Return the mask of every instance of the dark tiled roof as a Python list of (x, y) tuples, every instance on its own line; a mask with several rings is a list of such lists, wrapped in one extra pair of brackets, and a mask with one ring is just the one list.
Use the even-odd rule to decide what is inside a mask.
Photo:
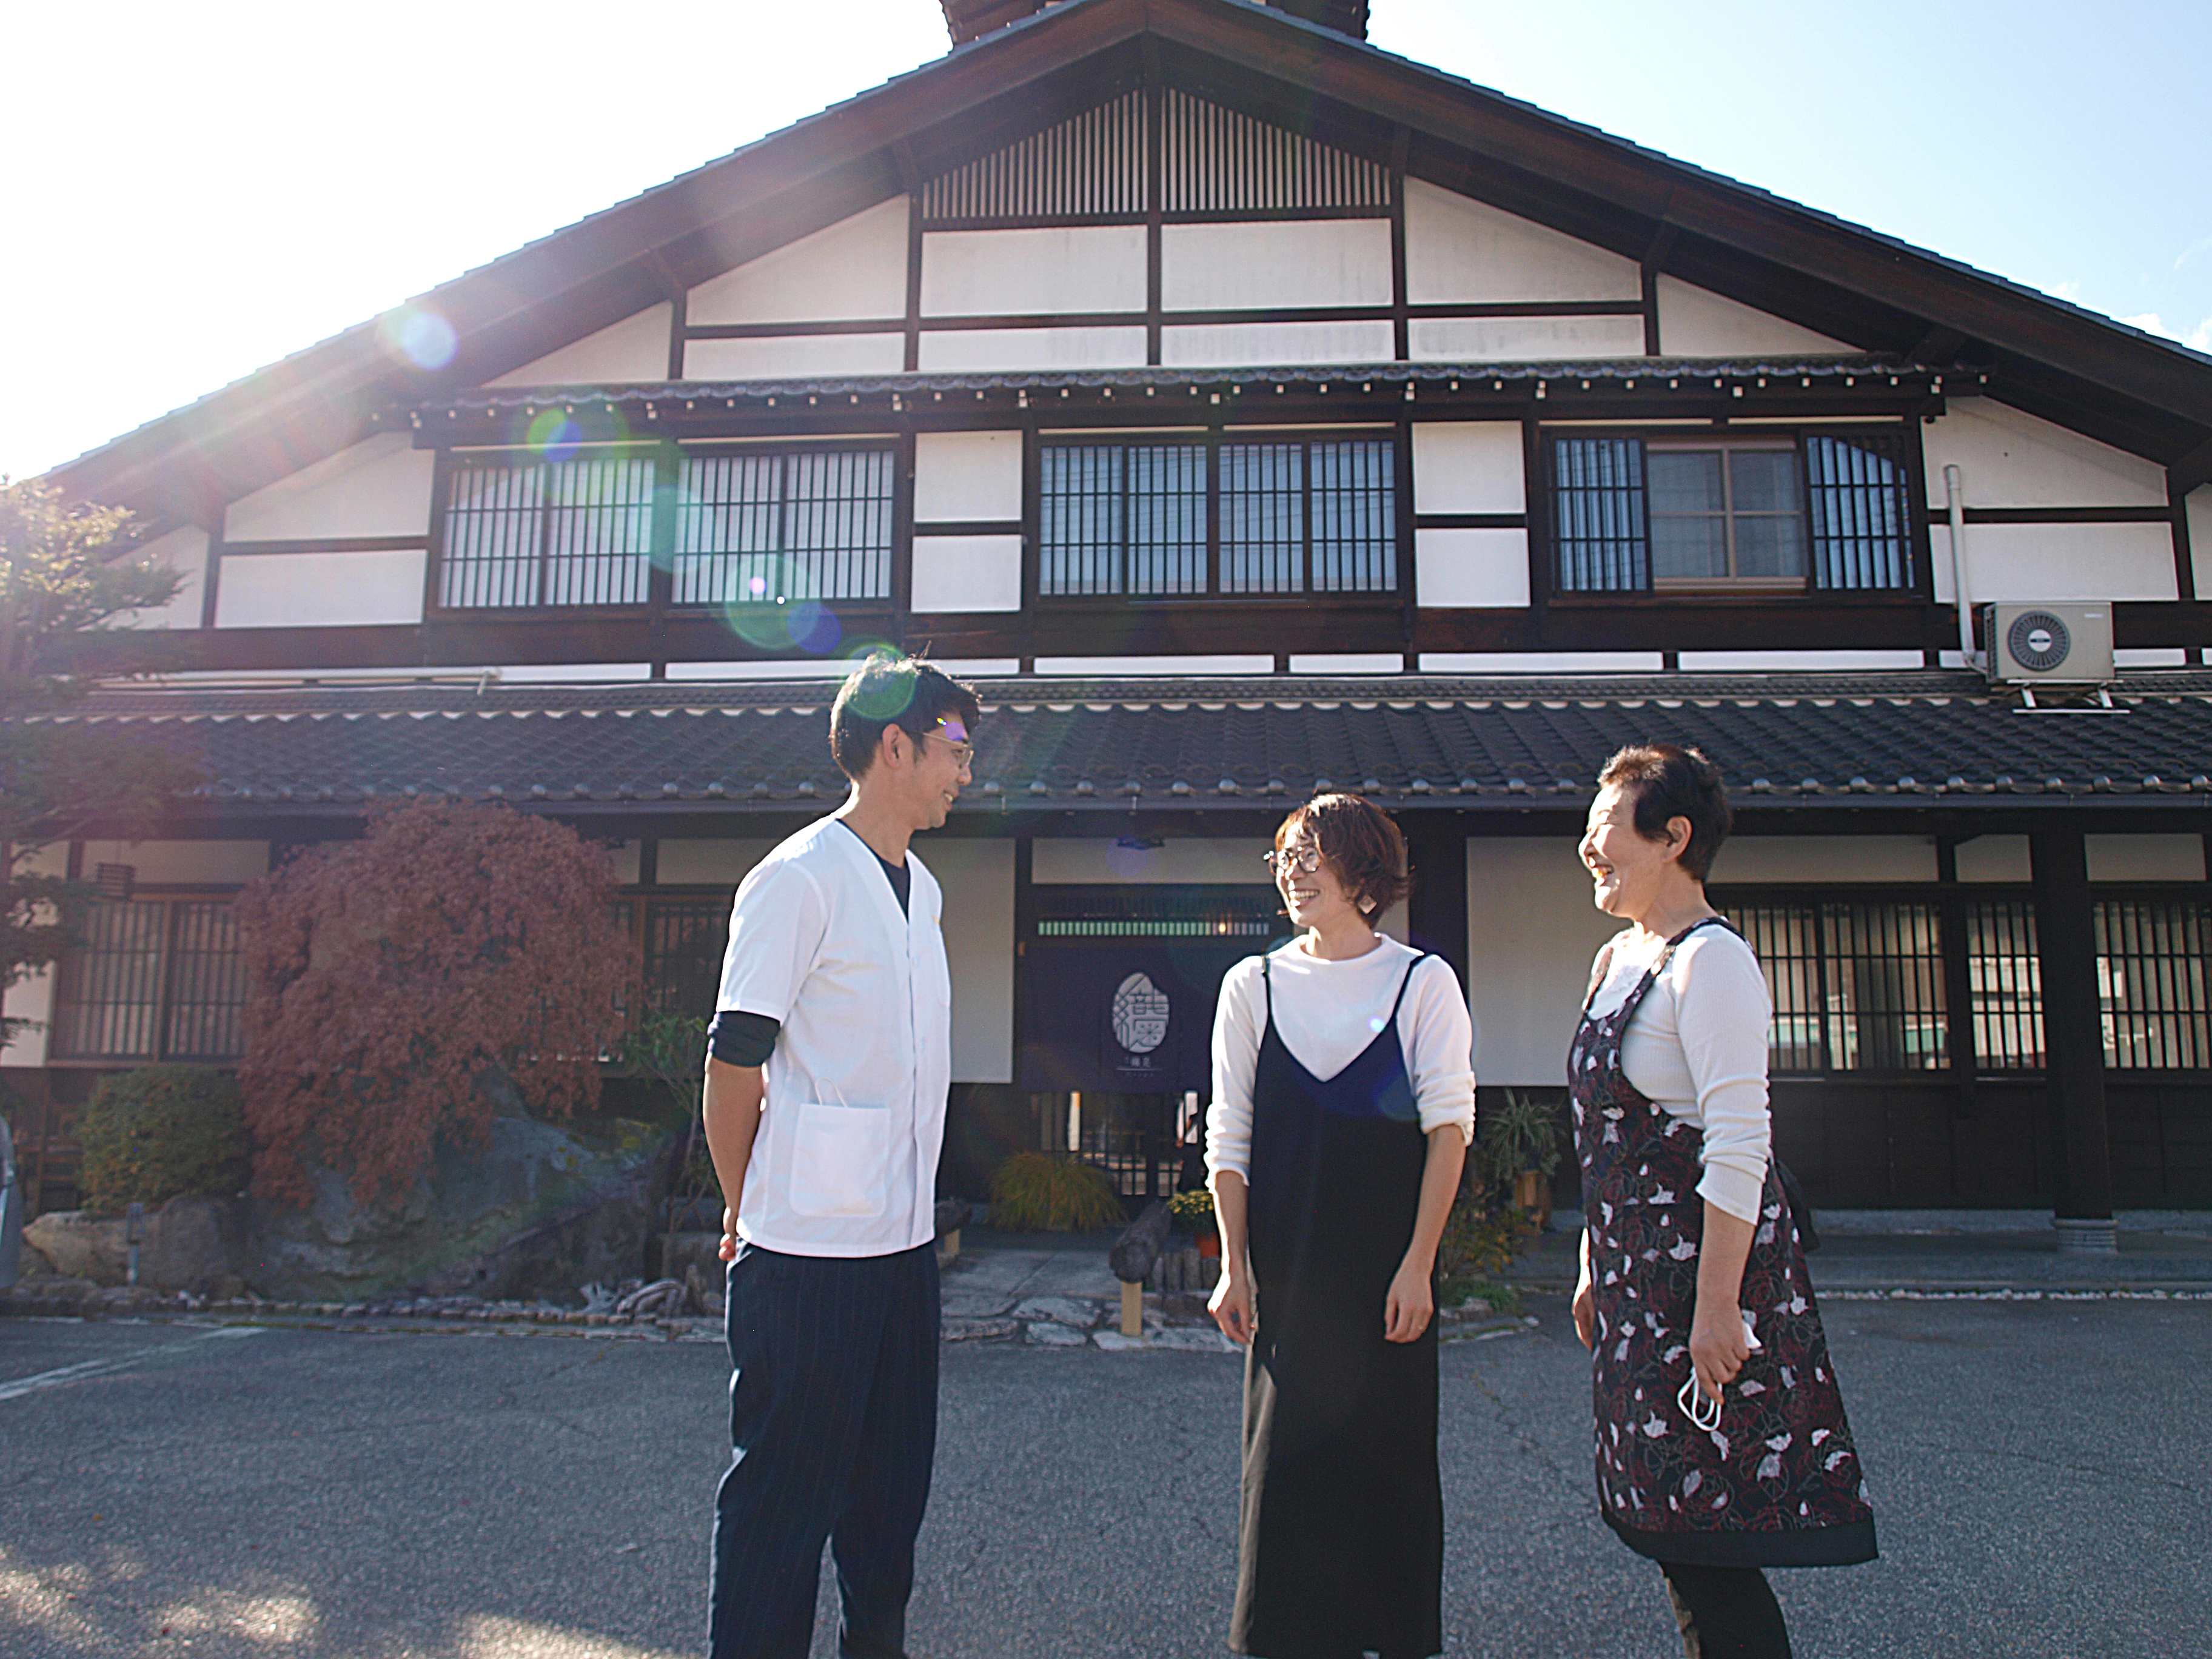
[[(966, 811), (1011, 805), (1191, 807), (1299, 797), (1324, 782), (1413, 805), (1478, 808), (1583, 797), (1604, 758), (1620, 744), (1652, 738), (1696, 743), (1719, 762), (1744, 803), (1803, 799), (1849, 806), (1942, 797), (1951, 805), (2001, 805), (2029, 795), (2212, 795), (2212, 675), (2148, 676), (2117, 698), (2124, 714), (2021, 713), (1966, 676), (1930, 674), (1753, 680), (1675, 676), (1614, 681), (1483, 681), (1413, 677), (1364, 681), (1079, 682), (1030, 679), (984, 682), (987, 707)], [(101, 694), (76, 718), (144, 726), (204, 772), (197, 796), (211, 804), (274, 809), (425, 795), (554, 805), (623, 802), (789, 811), (842, 793), (826, 749), (828, 684), (659, 684), (614, 687), (123, 690)]]

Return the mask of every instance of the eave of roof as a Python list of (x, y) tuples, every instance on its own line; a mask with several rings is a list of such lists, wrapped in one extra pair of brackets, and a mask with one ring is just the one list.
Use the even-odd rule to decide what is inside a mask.
[[(1256, 810), (1328, 787), (1354, 789), (1400, 809), (1578, 811), (1604, 758), (1622, 744), (1662, 738), (1698, 743), (1725, 768), (1744, 806), (1987, 809), (2123, 798), (2203, 812), (2212, 803), (2212, 673), (2147, 675), (2121, 689), (2121, 714), (2024, 716), (1972, 676), (1923, 674), (1488, 680), (1437, 678), (1121, 682), (1036, 679), (986, 682), (977, 763), (962, 811)], [(830, 681), (806, 684), (675, 685), (109, 691), (67, 719), (148, 727), (204, 773), (190, 804), (222, 811), (319, 812), (420, 798), (504, 801), (560, 811), (659, 810), (790, 813), (835, 800), (843, 790), (826, 748)]]
[(2156, 460), (2200, 453), (2212, 428), (2212, 357), (1886, 235), (1680, 161), (1249, 0), (1067, 0), (457, 277), (408, 303), (434, 307), (457, 325), (463, 348), (452, 372), (431, 378), (403, 370), (380, 344), (376, 320), (348, 330), (68, 462), (48, 475), (67, 490), (162, 511), (210, 513), (222, 501), (359, 439), (371, 410), (491, 378), (527, 360), (526, 320), (539, 307), (563, 301), (593, 327), (665, 295), (672, 279), (666, 252), (744, 214), (775, 218), (774, 206), (835, 176), (869, 175), (881, 197), (900, 189), (890, 146), (1143, 33), (1404, 125), (1415, 134), (1681, 231), (1879, 301), (1917, 282), (1905, 314), (1923, 316), (2185, 424)]
[(931, 392), (1089, 389), (1212, 388), (1232, 386), (1377, 384), (1392, 387), (1455, 386), (1461, 382), (1564, 383), (1599, 380), (1614, 382), (1660, 380), (1867, 381), (1888, 388), (1911, 380), (1940, 394), (1948, 386), (1954, 395), (1974, 395), (1985, 388), (1990, 377), (1978, 370), (1936, 368), (1878, 356), (1719, 359), (1635, 358), (1514, 362), (1383, 362), (1347, 365), (1219, 368), (1143, 367), (1019, 371), (911, 373), (728, 381), (713, 380), (471, 389), (419, 404), (408, 414), (425, 418), (449, 410), (467, 412), (532, 410), (562, 403), (581, 402), (623, 408), (719, 401), (732, 407), (799, 396), (912, 396)]

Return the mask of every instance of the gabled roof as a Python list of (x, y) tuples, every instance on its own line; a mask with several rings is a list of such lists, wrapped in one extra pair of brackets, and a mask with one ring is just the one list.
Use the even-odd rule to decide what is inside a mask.
[(875, 88), (535, 242), (419, 297), (455, 325), (459, 346), (452, 364), (434, 374), (416, 370), (384, 345), (376, 321), (354, 327), (66, 464), (49, 475), (70, 493), (196, 519), (363, 435), (372, 410), (451, 396), (966, 161), (1133, 78), (1153, 58), (1171, 83), (1191, 83), (1367, 155), (1389, 155), (1401, 136), (1408, 174), (1477, 197), (1886, 357), (1988, 368), (1995, 396), (2165, 465), (2182, 489), (2212, 477), (2212, 359), (2076, 307), (1671, 158), (1248, 0), (1065, 0)]

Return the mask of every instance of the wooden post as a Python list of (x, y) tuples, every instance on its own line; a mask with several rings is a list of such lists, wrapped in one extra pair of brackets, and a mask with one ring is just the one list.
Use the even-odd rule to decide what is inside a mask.
[(1140, 1338), (1143, 1334), (1142, 1287), (1140, 1283), (1123, 1281), (1121, 1285), (1120, 1331), (1125, 1337)]

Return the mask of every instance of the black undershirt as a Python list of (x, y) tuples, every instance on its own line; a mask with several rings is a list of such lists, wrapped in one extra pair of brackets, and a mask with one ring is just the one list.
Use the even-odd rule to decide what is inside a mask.
[[(710, 1054), (726, 1064), (750, 1067), (763, 1066), (770, 1056), (781, 1026), (773, 1017), (737, 1010), (720, 1010), (709, 1024), (708, 1035)], [(869, 852), (882, 870), (904, 915), (910, 915), (911, 871), (903, 862), (893, 864), (869, 848)]]

